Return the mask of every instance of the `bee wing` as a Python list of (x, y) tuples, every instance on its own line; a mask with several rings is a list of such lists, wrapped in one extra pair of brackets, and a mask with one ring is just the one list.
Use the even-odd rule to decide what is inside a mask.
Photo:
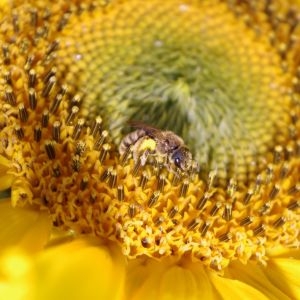
[(136, 121), (130, 121), (129, 124), (132, 127), (138, 129), (143, 129), (146, 133), (149, 136), (153, 138), (161, 138), (163, 137), (162, 130), (161, 130), (150, 125), (146, 124), (142, 122)]

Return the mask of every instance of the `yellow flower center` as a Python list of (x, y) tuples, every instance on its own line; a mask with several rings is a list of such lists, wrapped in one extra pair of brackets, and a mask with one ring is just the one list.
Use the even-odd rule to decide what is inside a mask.
[[(33, 204), (48, 209), (56, 226), (76, 229), (80, 233), (93, 234), (119, 243), (125, 255), (132, 259), (143, 255), (155, 258), (170, 256), (178, 258), (191, 257), (216, 270), (221, 270), (233, 260), (247, 261), (253, 259), (264, 262), (267, 250), (278, 245), (289, 247), (298, 245), (299, 221), (298, 180), (299, 162), (298, 119), (297, 104), (292, 101), (291, 74), (283, 70), (281, 58), (265, 36), (259, 36), (232, 13), (226, 5), (217, 1), (158, 1), (121, 0), (106, 4), (95, 3), (78, 5), (62, 1), (50, 7), (46, 3), (18, 5), (1, 25), (2, 51), (2, 93), (0, 122), (2, 143), (0, 153), (12, 162), (10, 172), (16, 176), (12, 189), (13, 205)], [(157, 161), (143, 166), (130, 158), (130, 151), (120, 158), (117, 147), (126, 130), (126, 122), (133, 120), (141, 121), (175, 132), (184, 138), (200, 165), (200, 174), (196, 170), (183, 176), (170, 172)]]

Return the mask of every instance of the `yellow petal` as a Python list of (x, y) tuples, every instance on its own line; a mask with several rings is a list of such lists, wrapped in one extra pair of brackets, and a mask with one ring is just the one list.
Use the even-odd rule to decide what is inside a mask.
[(82, 240), (77, 241), (50, 248), (41, 253), (36, 260), (34, 270), (36, 275), (35, 290), (35, 299), (51, 300), (56, 299), (121, 299), (124, 287), (125, 263), (124, 257), (118, 249), (91, 242)]
[(258, 300), (268, 300), (269, 298), (259, 291), (253, 287), (241, 281), (227, 278), (218, 275), (213, 273), (212, 272), (210, 277), (216, 289), (222, 297), (222, 299), (227, 300), (240, 299), (247, 300), (247, 299), (251, 300), (255, 299)]
[(270, 299), (277, 299), (286, 300), (291, 299), (287, 295), (277, 288), (277, 286), (272, 284), (263, 272), (265, 268), (264, 266), (260, 266), (255, 263), (249, 263), (244, 265), (239, 262), (235, 262), (230, 265), (229, 272), (232, 278), (236, 278), (245, 283), (262, 292), (266, 296)]
[[(0, 155), (0, 191), (7, 189), (12, 186), (13, 177), (14, 179), (13, 175), (7, 173), (10, 163), (10, 161)], [(0, 9), (1, 7), (1, 1), (0, 3)]]
[(11, 205), (10, 199), (0, 201), (0, 249), (4, 249), (10, 246), (16, 245), (27, 251), (34, 252), (43, 248), (49, 237), (51, 226), (50, 219), (46, 211), (37, 211), (33, 209), (19, 208), (13, 208)]
[(128, 298), (137, 300), (141, 299), (145, 300), (156, 299), (162, 300), (185, 299), (215, 299), (207, 276), (203, 268), (199, 263), (192, 267), (166, 264), (163, 262), (158, 262), (151, 260), (146, 261), (146, 262), (138, 264), (129, 264), (129, 272), (128, 281), (130, 286), (131, 292)]
[(276, 286), (287, 294), (290, 298), (295, 299), (300, 299), (300, 260), (294, 259), (281, 258), (277, 258), (270, 261), (268, 269), (266, 267), (265, 273), (271, 282)]

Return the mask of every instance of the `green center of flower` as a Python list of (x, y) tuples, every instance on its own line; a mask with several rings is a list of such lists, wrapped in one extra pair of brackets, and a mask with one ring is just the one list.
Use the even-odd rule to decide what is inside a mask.
[(115, 141), (118, 145), (128, 121), (140, 121), (164, 129), (169, 129), (182, 136), (199, 163), (203, 171), (218, 170), (219, 178), (229, 178), (234, 176), (243, 181), (253, 179), (253, 171), (261, 170), (265, 163), (266, 154), (277, 144), (287, 141), (288, 132), (284, 124), (289, 122), (290, 99), (284, 86), (286, 79), (282, 72), (277, 54), (263, 38), (259, 39), (234, 17), (225, 5), (218, 3), (191, 1), (151, 1), (142, 4), (137, 0), (109, 5), (105, 11), (95, 13), (94, 20), (86, 24), (84, 14), (75, 29), (73, 25), (66, 29), (65, 36), (60, 38), (59, 58), (65, 69), (68, 64), (71, 71), (66, 74), (66, 81), (72, 85), (75, 81), (84, 97), (85, 115), (91, 117), (101, 114)]

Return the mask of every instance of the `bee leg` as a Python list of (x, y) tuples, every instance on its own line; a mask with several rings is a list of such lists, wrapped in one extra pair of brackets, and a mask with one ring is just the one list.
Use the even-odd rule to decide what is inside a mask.
[(150, 153), (150, 152), (148, 149), (144, 151), (139, 158), (141, 162), (141, 165), (144, 166), (146, 164), (148, 157)]

